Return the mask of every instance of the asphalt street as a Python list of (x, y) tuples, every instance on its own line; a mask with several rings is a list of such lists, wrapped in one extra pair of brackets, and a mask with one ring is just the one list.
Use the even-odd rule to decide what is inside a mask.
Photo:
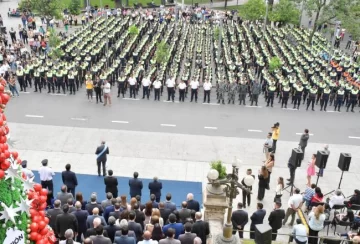
[(319, 106), (315, 107), (317, 111), (305, 111), (305, 105), (300, 106), (300, 110), (284, 109), (276, 101), (273, 108), (267, 107), (261, 95), (259, 107), (243, 106), (236, 104), (217, 105), (215, 94), (213, 90), (210, 104), (202, 104), (202, 91), (198, 103), (190, 103), (189, 98), (182, 103), (177, 102), (175, 97), (175, 103), (167, 102), (167, 93), (165, 92), (159, 101), (153, 101), (153, 93), (149, 99), (142, 100), (140, 95), (134, 100), (127, 97), (124, 99), (116, 97), (116, 91), (112, 91), (113, 102), (111, 107), (105, 107), (100, 103), (96, 105), (95, 96), (92, 102), (88, 101), (83, 90), (74, 95), (50, 95), (46, 93), (34, 93), (31, 88), (29, 93), (22, 93), (10, 101), (6, 109), (7, 117), (9, 121), (18, 123), (93, 128), (117, 129), (122, 130), (163, 132), (200, 135), (252, 138), (264, 138), (272, 125), (276, 122), (281, 123), (281, 140), (297, 141), (305, 128), (309, 128), (311, 135), (311, 141), (315, 142), (356, 145), (360, 145), (359, 109), (357, 107), (356, 113), (336, 112), (332, 112), (333, 108), (329, 107), (327, 112), (319, 112)]

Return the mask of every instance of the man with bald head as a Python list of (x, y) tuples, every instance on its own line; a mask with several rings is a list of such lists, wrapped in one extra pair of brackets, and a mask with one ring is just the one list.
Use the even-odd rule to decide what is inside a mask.
[(77, 201), (75, 204), (75, 208), (76, 210), (71, 214), (75, 215), (76, 218), (78, 222), (78, 234), (76, 238), (77, 243), (78, 242), (81, 242), (81, 238), (82, 234), (85, 235), (87, 229), (86, 220), (87, 222), (88, 212), (85, 210), (81, 210), (82, 206), (81, 202)]
[(99, 218), (101, 222), (101, 225), (105, 226), (107, 225), (105, 220), (104, 217), (99, 215), (99, 210), (98, 208), (94, 208), (92, 212), (93, 214), (94, 215), (89, 215), (86, 222), (87, 228), (92, 228), (94, 227), (93, 222), (95, 218)]
[(155, 240), (153, 240), (151, 239), (152, 233), (149, 231), (145, 231), (143, 235), (143, 241), (138, 242), (138, 244), (156, 244), (159, 243)]
[(182, 203), (182, 209), (181, 209), (177, 212), (179, 212), (180, 221), (184, 224), (188, 221), (186, 220), (191, 217), (191, 210), (189, 209), (187, 209), (187, 203), (188, 202), (184, 201)]
[(67, 191), (67, 187), (66, 185), (62, 185), (61, 190), (61, 192), (58, 192), (57, 195), (57, 199), (60, 200), (62, 206), (65, 206), (63, 205), (67, 204), (68, 199), (73, 199), (73, 197), (72, 193), (68, 193)]
[(190, 192), (187, 196), (187, 208), (191, 210), (193, 210), (197, 212), (201, 211), (200, 210), (200, 205), (198, 201), (194, 200), (194, 195), (191, 193)]
[(206, 240), (210, 233), (209, 223), (202, 220), (202, 214), (201, 212), (197, 212), (195, 215), (196, 221), (193, 225), (192, 227), (192, 231), (190, 232), (194, 233), (201, 239), (202, 243), (206, 243)]
[[(96, 217), (93, 221), (93, 228), (91, 228), (87, 229), (86, 233), (84, 237), (84, 238), (88, 238), (88, 237), (97, 235), (96, 230), (97, 227), (102, 226), (101, 223), (101, 219), (98, 217)], [(107, 231), (105, 230), (103, 230), (103, 235), (106, 237), (108, 237)]]

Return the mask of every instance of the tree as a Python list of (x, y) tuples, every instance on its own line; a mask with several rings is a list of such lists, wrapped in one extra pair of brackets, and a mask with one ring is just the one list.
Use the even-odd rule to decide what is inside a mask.
[(74, 15), (79, 15), (81, 12), (81, 4), (80, 0), (72, 0), (69, 5), (68, 8), (71, 14)]
[(249, 0), (248, 2), (243, 5), (243, 6), (239, 11), (239, 16), (246, 20), (248, 20), (252, 21), (264, 18), (266, 11), (266, 6), (264, 1), (262, 0)]
[(166, 62), (169, 56), (169, 46), (165, 41), (161, 41), (161, 42), (157, 44), (157, 46), (155, 54), (155, 59), (158, 64), (162, 64), (162, 63)]
[(51, 28), (49, 28), (49, 41), (50, 51), (49, 56), (54, 59), (57, 59), (61, 57), (63, 52), (62, 52), (61, 48), (58, 47), (61, 42), (61, 40), (57, 33), (56, 33), (55, 29)]
[(269, 70), (271, 73), (277, 69), (279, 69), (282, 65), (281, 61), (280, 60), (277, 56), (275, 56), (271, 58), (269, 64)]
[(360, 40), (360, 6), (353, 6), (347, 15), (342, 18), (342, 22), (341, 24), (344, 29), (346, 29), (347, 32), (352, 35), (352, 39), (356, 41), (359, 40)]
[(269, 15), (269, 19), (272, 21), (277, 22), (292, 24), (297, 24), (299, 20), (300, 14), (300, 12), (293, 1), (287, 0), (280, 0), (278, 4), (274, 5), (272, 10)]
[(61, 0), (22, 0), (18, 6), (22, 9), (29, 9), (37, 14), (41, 16), (47, 16), (54, 17), (61, 20), (63, 7), (63, 1)]
[(138, 35), (139, 33), (139, 29), (135, 26), (137, 25), (131, 25), (128, 29), (128, 33), (132, 36)]
[(346, 20), (351, 13), (353, 8), (359, 7), (360, 0), (303, 0), (304, 7), (310, 17), (315, 12), (315, 18), (313, 22), (314, 23), (309, 37), (309, 44), (311, 44), (314, 34), (319, 26), (321, 26), (326, 23), (329, 23), (336, 20), (339, 21)]

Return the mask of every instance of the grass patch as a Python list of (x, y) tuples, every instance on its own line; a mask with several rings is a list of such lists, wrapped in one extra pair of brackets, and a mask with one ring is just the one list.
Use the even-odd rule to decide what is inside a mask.
[[(241, 8), (242, 10), (243, 6), (244, 5), (239, 5), (237, 6), (227, 6), (226, 10), (236, 10), (240, 11)], [(221, 10), (225, 10), (225, 8), (223, 7), (215, 7), (212, 9)]]

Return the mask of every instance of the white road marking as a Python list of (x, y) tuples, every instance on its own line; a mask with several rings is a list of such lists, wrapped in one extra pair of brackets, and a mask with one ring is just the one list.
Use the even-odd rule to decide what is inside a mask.
[[(296, 133), (296, 135), (302, 135), (304, 133)], [(308, 135), (313, 136), (315, 135), (310, 133), (310, 134)]]
[(213, 103), (201, 103), (204, 105), (208, 105), (219, 106), (221, 104)]
[(45, 116), (37, 115), (25, 115), (25, 117), (34, 118), (42, 118)]
[(174, 124), (160, 124), (161, 126), (168, 127), (176, 127), (176, 125)]
[(248, 132), (260, 132), (261, 134), (262, 130), (260, 130), (248, 129)]
[(71, 118), (71, 120), (82, 121), (86, 121), (89, 119), (83, 118)]
[(262, 106), (253, 106), (247, 105), (244, 107), (251, 108), (262, 108)]
[(217, 127), (206, 127), (205, 125), (204, 129), (206, 129), (217, 130)]
[(283, 108), (283, 110), (290, 110), (297, 111), (299, 109), (289, 108)]
[(130, 122), (126, 121), (112, 121), (110, 122), (114, 123), (127, 124)]
[(340, 113), (342, 112), (336, 111), (327, 111), (325, 112), (332, 113)]
[(136, 98), (121, 98), (124, 100), (132, 100), (137, 101), (141, 99)]
[(348, 138), (353, 139), (360, 139), (360, 137), (349, 136)]
[(27, 92), (21, 91), (19, 93), (25, 94), (29, 94), (31, 92)]
[(67, 94), (57, 93), (50, 93), (50, 95), (55, 96), (67, 96)]
[[(172, 101), (163, 100), (163, 102), (168, 103), (173, 103)], [(179, 102), (179, 101), (174, 101), (174, 103), (180, 103)]]

